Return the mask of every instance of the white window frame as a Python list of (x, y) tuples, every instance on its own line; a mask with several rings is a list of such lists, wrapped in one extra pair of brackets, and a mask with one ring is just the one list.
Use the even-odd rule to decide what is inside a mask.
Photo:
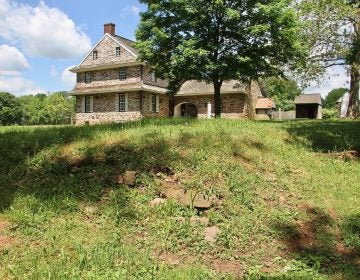
[(150, 96), (149, 103), (149, 111), (153, 113), (158, 113), (159, 111), (159, 95), (155, 94), (151, 94)]
[(127, 112), (128, 110), (128, 94), (126, 93), (117, 93), (115, 99), (115, 111), (118, 112)]
[(86, 84), (88, 84), (92, 83), (93, 79), (93, 72), (85, 72), (85, 76), (84, 79)]
[(116, 57), (120, 57), (121, 55), (121, 47), (116, 47), (116, 52), (115, 50), (116, 56)]
[(95, 50), (92, 52), (93, 60), (97, 60), (98, 58), (98, 52), (99, 51)]
[(85, 113), (92, 113), (93, 111), (93, 96), (90, 96), (86, 95), (88, 96), (83, 96), (82, 99), (82, 112)]
[(125, 68), (120, 68), (119, 71), (119, 80), (123, 81), (127, 79), (127, 69)]
[(156, 83), (156, 75), (155, 71), (152, 71), (150, 74), (150, 81), (154, 83)]

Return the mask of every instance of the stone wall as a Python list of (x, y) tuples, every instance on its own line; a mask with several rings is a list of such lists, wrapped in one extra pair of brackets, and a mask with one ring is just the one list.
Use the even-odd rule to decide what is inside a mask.
[(159, 95), (159, 111), (158, 113), (154, 112), (151, 112), (149, 106), (152, 94), (148, 93), (144, 93), (143, 96), (143, 116), (149, 118), (164, 117), (168, 117), (169, 115), (169, 99), (167, 95), (163, 94), (164, 95)]
[(130, 53), (125, 49), (121, 47), (120, 48), (121, 53), (120, 56), (116, 56), (116, 47), (117, 47), (121, 46), (112, 39), (108, 36), (105, 36), (103, 40), (98, 44), (94, 50), (98, 52), (98, 57), (95, 61), (93, 58), (93, 53), (91, 52), (85, 59), (80, 66), (93, 66), (100, 65), (106, 63), (112, 63), (110, 62), (117, 63), (127, 61), (136, 60), (136, 58)]
[(76, 113), (75, 120), (76, 124), (83, 124), (87, 123), (91, 124), (129, 121), (141, 119), (143, 117), (153, 118), (160, 117), (167, 117), (169, 104), (167, 95), (159, 95), (159, 112), (151, 112), (149, 106), (151, 98), (151, 93), (143, 93), (138, 92), (134, 93), (128, 93), (128, 112), (116, 112), (116, 94), (114, 93), (93, 95), (93, 113), (86, 113), (82, 112), (82, 96), (76, 96)]
[(127, 80), (119, 80), (119, 68), (117, 68), (102, 70), (93, 71), (93, 81), (90, 83), (85, 83), (85, 72), (77, 73), (78, 77), (75, 89), (81, 89), (96, 88), (117, 85), (121, 85), (125, 86), (130, 84), (135, 87), (139, 87), (142, 85), (141, 76), (141, 69), (140, 65), (135, 67), (126, 67), (127, 71)]
[(168, 82), (165, 80), (160, 79), (155, 76), (155, 80), (152, 80), (152, 72), (154, 71), (151, 67), (147, 66), (144, 66), (143, 69), (143, 80), (144, 84), (150, 85), (152, 86), (156, 86), (160, 87), (165, 88), (168, 86)]
[[(246, 100), (245, 94), (241, 93), (235, 93), (233, 94), (225, 94), (221, 95), (222, 105), (222, 117), (227, 118), (241, 118), (246, 117), (247, 113), (245, 104)], [(183, 103), (190, 103), (194, 104), (197, 108), (198, 112), (198, 117), (207, 117), (207, 103), (211, 101), (212, 109), (212, 116), (215, 112), (214, 103), (214, 99), (213, 95), (202, 95), (200, 96), (175, 96), (175, 107)]]

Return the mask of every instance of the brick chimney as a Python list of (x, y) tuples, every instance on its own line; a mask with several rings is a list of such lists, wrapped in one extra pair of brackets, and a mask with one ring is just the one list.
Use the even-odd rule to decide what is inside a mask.
[(106, 23), (108, 24), (104, 24), (104, 34), (108, 33), (109, 34), (113, 36), (115, 35), (115, 24), (111, 23)]

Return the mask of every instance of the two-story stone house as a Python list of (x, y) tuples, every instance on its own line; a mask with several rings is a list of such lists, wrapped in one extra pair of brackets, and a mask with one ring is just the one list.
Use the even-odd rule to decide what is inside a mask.
[[(121, 122), (149, 117), (167, 117), (169, 113), (169, 99), (166, 93), (167, 82), (156, 77), (154, 68), (137, 59), (138, 52), (134, 47), (134, 42), (115, 34), (115, 24), (104, 24), (104, 35), (95, 46), (77, 66), (70, 70), (77, 75), (76, 86), (70, 94), (76, 97), (77, 110), (75, 120), (76, 124), (82, 124), (87, 123), (91, 124), (107, 122)], [(175, 96), (175, 116), (205, 116), (214, 111), (213, 100), (213, 85), (194, 81), (187, 81)], [(237, 81), (232, 81), (222, 84), (222, 117), (240, 118), (246, 116), (247, 98), (245, 86)], [(252, 92), (256, 97), (261, 94), (258, 85), (254, 83)]]

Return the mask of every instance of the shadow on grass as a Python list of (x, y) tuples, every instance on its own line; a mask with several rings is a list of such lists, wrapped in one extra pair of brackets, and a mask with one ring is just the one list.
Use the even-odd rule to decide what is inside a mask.
[(96, 134), (103, 132), (116, 132), (132, 128), (144, 128), (151, 126), (181, 125), (195, 120), (181, 119), (172, 120), (166, 119), (146, 120), (131, 123), (77, 127), (71, 126), (62, 127), (6, 128), (0, 132), (0, 152), (1, 156), (0, 169), (0, 212), (11, 206), (15, 194), (32, 195), (43, 201), (54, 201), (58, 197), (62, 202), (69, 197), (86, 201), (96, 201), (104, 189), (116, 186), (114, 175), (127, 170), (150, 171), (167, 171), (178, 159), (178, 155), (174, 153), (169, 142), (155, 133), (143, 133), (140, 145), (128, 143), (116, 143), (109, 146), (84, 146), (81, 159), (75, 161), (55, 152), (49, 155), (39, 156), (44, 150), (59, 146), (79, 140), (92, 140)]
[(360, 121), (319, 121), (301, 121), (284, 123), (283, 125), (285, 128), (293, 138), (293, 143), (299, 143), (317, 152), (329, 152), (356, 151), (359, 155), (360, 151)]
[(274, 224), (274, 229), (278, 232), (286, 246), (286, 253), (290, 253), (291, 256), (324, 274), (330, 275), (341, 275), (341, 278), (346, 280), (355, 279), (360, 275), (360, 247), (349, 247), (344, 244), (353, 245), (346, 242), (346, 238), (350, 238), (359, 237), (360, 231), (359, 227), (360, 223), (360, 216), (350, 218), (345, 216), (343, 227), (337, 228), (336, 221), (328, 214), (318, 208), (307, 207), (305, 210), (308, 214), (309, 220), (305, 222), (291, 223), (287, 222)]

